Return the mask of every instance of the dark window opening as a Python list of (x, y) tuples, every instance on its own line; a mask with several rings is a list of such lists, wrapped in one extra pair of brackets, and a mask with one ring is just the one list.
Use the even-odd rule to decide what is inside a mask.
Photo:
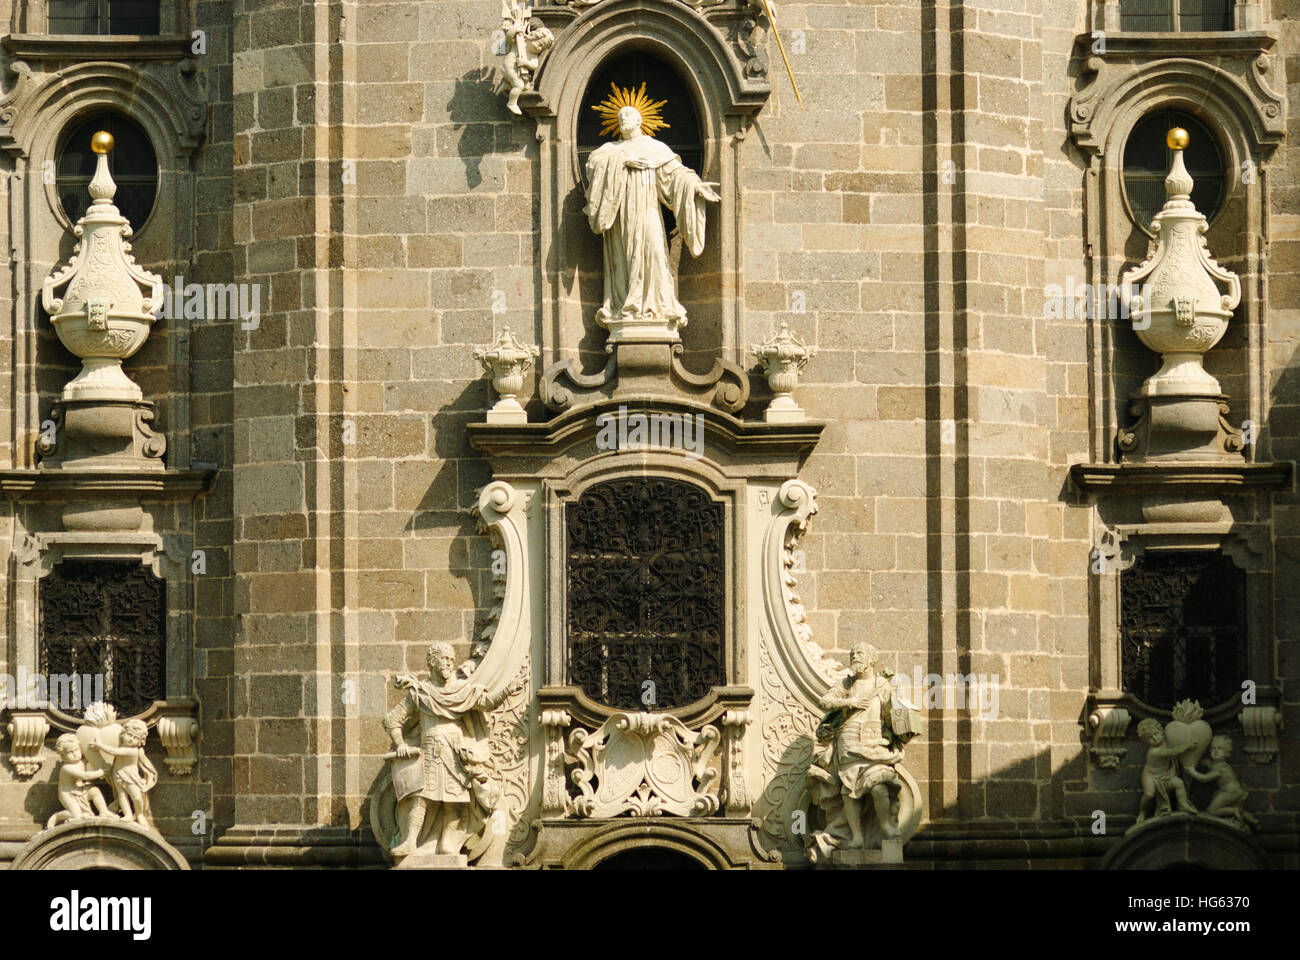
[[(120, 718), (140, 714), (155, 701), (165, 699), (165, 658), (166, 632), (165, 583), (137, 561), (70, 559), (59, 562), (39, 584), (39, 664), (52, 693), (61, 685), (55, 677), (78, 677), (81, 690), (102, 688), (104, 701), (113, 705)], [(53, 704), (66, 713), (82, 714), (87, 702)]]
[(1195, 32), (1228, 31), (1233, 30), (1233, 13), (1232, 0), (1122, 0), (1120, 7), (1121, 30), (1139, 32)]
[(50, 34), (109, 35), (158, 35), (160, 31), (160, 0), (47, 0), (47, 27)]
[(655, 711), (675, 708), (704, 698), (713, 686), (724, 684), (724, 587), (723, 506), (689, 483), (657, 478), (634, 478), (598, 484), (566, 507), (567, 557), (567, 623), (569, 681), (596, 701), (610, 707)]
[(114, 136), (115, 145), (108, 157), (110, 173), (117, 185), (114, 202), (136, 232), (143, 227), (153, 208), (158, 188), (157, 164), (153, 148), (145, 131), (137, 123), (118, 113), (100, 112), (74, 125), (62, 138), (56, 161), (55, 179), (60, 205), (71, 222), (75, 223), (86, 211), (91, 201), (88, 188), (96, 167), (96, 156), (91, 149), (91, 139), (98, 130), (105, 130)]
[(1147, 553), (1121, 575), (1121, 652), (1124, 689), (1152, 707), (1170, 710), (1176, 702), (1190, 698), (1208, 707), (1239, 693), (1246, 674), (1247, 605), (1245, 572), (1236, 567), (1229, 558), (1218, 553), (1191, 551), (1166, 553)]
[(1125, 144), (1123, 162), (1123, 187), (1135, 223), (1147, 230), (1166, 200), (1164, 183), (1172, 163), (1172, 152), (1165, 143), (1168, 130), (1181, 126), (1189, 135), (1189, 143), (1184, 152), (1184, 163), (1194, 182), (1191, 198), (1198, 211), (1211, 220), (1222, 208), (1226, 184), (1224, 159), (1217, 139), (1205, 124), (1190, 114), (1178, 110), (1162, 109), (1145, 116), (1134, 128)]

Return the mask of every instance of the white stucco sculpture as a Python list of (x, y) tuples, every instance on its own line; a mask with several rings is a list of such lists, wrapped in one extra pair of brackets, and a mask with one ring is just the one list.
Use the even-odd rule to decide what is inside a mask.
[(619, 139), (605, 143), (591, 153), (586, 165), (588, 203), (585, 210), (592, 231), (603, 236), (604, 294), (596, 321), (611, 332), (610, 341), (677, 342), (679, 329), (687, 323), (686, 311), (678, 300), (661, 203), (673, 212), (677, 230), (693, 257), (701, 254), (705, 244), (706, 202), (719, 202), (715, 183), (704, 183), (667, 145), (648, 134), (665, 125), (659, 118), (660, 103), (646, 99), (644, 83), (639, 92), (614, 88), (611, 97), (595, 108), (606, 121), (601, 133), (617, 131)]
[(56, 740), (56, 749), (61, 762), (59, 770), (59, 799), (63, 809), (53, 814), (46, 823), (48, 829), (66, 821), (98, 817), (111, 817), (101, 790), (91, 781), (104, 779), (104, 771), (90, 767), (85, 763), (80, 744), (75, 734), (65, 733)]
[[(492, 775), (492, 762), (486, 738), (476, 733), (471, 714), (492, 710), (516, 688), (507, 688), (499, 698), (490, 698), (482, 686), (458, 675), (452, 646), (441, 642), (428, 647), (429, 680), (421, 680), (412, 675), (398, 675), (394, 684), (407, 693), (382, 721), (396, 749), (388, 755), (397, 802), (397, 828), (400, 842), (390, 851), (399, 860), (419, 850), (444, 857), (459, 858), (467, 840), (483, 828), (497, 804), (499, 785)], [(407, 739), (407, 730), (417, 738), (414, 743)]]
[(505, 36), (505, 49), (502, 69), (509, 86), (507, 109), (517, 115), (523, 114), (518, 105), (519, 95), (526, 89), (531, 89), (534, 77), (539, 67), (541, 55), (551, 48), (554, 42), (554, 34), (539, 20), (532, 17), (532, 6), (522, 5), (516, 0), (502, 0), (502, 30)]
[(824, 813), (825, 826), (808, 834), (809, 857), (816, 863), (837, 849), (862, 849), (877, 841), (898, 840), (901, 834), (899, 822), (900, 792), (904, 787), (898, 767), (903, 758), (903, 746), (918, 732), (914, 710), (895, 697), (892, 673), (881, 663), (874, 647), (860, 642), (851, 649), (849, 673), (835, 684), (820, 702), (826, 713), (817, 729), (807, 780), (809, 795)]

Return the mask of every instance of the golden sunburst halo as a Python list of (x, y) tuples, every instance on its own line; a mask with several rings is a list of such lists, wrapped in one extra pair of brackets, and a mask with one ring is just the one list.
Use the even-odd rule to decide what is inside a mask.
[(641, 133), (652, 136), (656, 131), (670, 126), (662, 118), (661, 109), (668, 101), (653, 101), (645, 95), (646, 83), (641, 84), (640, 90), (634, 92), (632, 88), (621, 89), (611, 82), (611, 94), (601, 103), (591, 108), (600, 114), (603, 122), (600, 132), (600, 136), (617, 135), (619, 131), (618, 112), (628, 106), (635, 108), (642, 117)]

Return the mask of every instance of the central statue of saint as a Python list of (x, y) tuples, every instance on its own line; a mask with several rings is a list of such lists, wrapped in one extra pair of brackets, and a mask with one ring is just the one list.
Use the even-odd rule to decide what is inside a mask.
[[(596, 320), (612, 332), (611, 341), (676, 339), (678, 329), (686, 324), (686, 311), (678, 300), (670, 260), (668, 239), (660, 204), (673, 211), (677, 230), (693, 256), (699, 256), (705, 245), (705, 202), (719, 202), (714, 183), (703, 182), (666, 144), (643, 132), (644, 116), (636, 106), (626, 105), (617, 110), (616, 119), (619, 139), (604, 144), (591, 153), (586, 164), (588, 201), (585, 211), (592, 230), (604, 238), (604, 297)], [(611, 101), (595, 109), (607, 112)], [(624, 103), (631, 91), (623, 91)]]

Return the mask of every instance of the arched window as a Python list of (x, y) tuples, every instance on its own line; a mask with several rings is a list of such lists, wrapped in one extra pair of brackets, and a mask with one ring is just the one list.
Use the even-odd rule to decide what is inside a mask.
[(117, 112), (100, 112), (72, 125), (61, 140), (56, 163), (56, 189), (64, 214), (74, 223), (84, 214), (91, 200), (87, 190), (96, 166), (96, 158), (91, 149), (91, 139), (96, 131), (105, 130), (114, 136), (115, 146), (109, 157), (110, 172), (118, 187), (114, 202), (136, 231), (143, 227), (153, 208), (158, 186), (158, 172), (155, 154), (147, 134), (139, 124)]
[(568, 680), (597, 702), (615, 708), (663, 710), (690, 704), (706, 696), (712, 686), (724, 684), (724, 586), (723, 507), (701, 489), (684, 481), (642, 476), (597, 484), (566, 507)]
[(159, 0), (47, 0), (47, 31), (52, 34), (131, 35), (158, 35), (160, 31)]
[(1146, 32), (1176, 32), (1225, 31), (1233, 30), (1233, 17), (1232, 0), (1121, 0), (1120, 9), (1121, 29), (1125, 31)]
[(1189, 131), (1190, 141), (1184, 153), (1184, 162), (1194, 182), (1191, 198), (1197, 209), (1211, 221), (1223, 205), (1226, 183), (1223, 155), (1217, 139), (1203, 123), (1190, 114), (1178, 110), (1162, 109), (1148, 114), (1134, 127), (1125, 145), (1123, 157), (1123, 188), (1130, 213), (1137, 225), (1147, 231), (1154, 216), (1166, 202), (1164, 182), (1169, 172), (1172, 156), (1166, 144), (1166, 135), (1172, 127), (1181, 127)]

